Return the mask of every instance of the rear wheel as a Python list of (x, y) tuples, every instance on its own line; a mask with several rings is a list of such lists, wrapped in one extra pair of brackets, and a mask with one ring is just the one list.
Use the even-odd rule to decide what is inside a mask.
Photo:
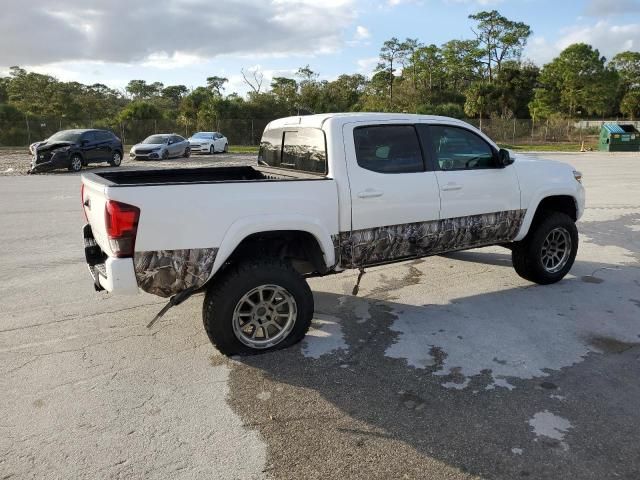
[(112, 154), (111, 160), (109, 161), (109, 165), (117, 167), (121, 165), (122, 159), (122, 155), (117, 151), (113, 151)]
[(78, 154), (74, 154), (70, 159), (70, 163), (68, 168), (69, 170), (74, 172), (78, 172), (82, 169), (83, 163), (82, 157)]
[(523, 241), (512, 244), (512, 259), (515, 270), (523, 278), (539, 284), (551, 284), (559, 281), (569, 272), (574, 263), (578, 248), (578, 233), (573, 219), (564, 213), (556, 212), (543, 212), (540, 220), (533, 224), (530, 231)]
[(314, 308), (313, 296), (307, 283), (301, 275), (295, 271), (289, 262), (276, 259), (263, 259), (254, 261), (247, 261), (233, 266), (211, 285), (206, 294), (203, 306), (203, 320), (206, 331), (211, 342), (225, 355), (250, 355), (288, 347), (300, 341), (308, 330), (312, 319)]

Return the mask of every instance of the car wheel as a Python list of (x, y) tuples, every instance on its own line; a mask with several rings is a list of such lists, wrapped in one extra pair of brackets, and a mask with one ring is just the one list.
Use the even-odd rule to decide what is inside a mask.
[(564, 213), (556, 212), (543, 212), (540, 220), (533, 225), (523, 241), (513, 243), (512, 254), (513, 266), (518, 274), (525, 279), (543, 285), (550, 284), (560, 281), (570, 270), (574, 263), (578, 248), (578, 233), (573, 219)]
[(109, 161), (109, 165), (117, 167), (121, 165), (122, 159), (122, 155), (117, 151), (113, 151), (111, 160)]
[(211, 145), (209, 150), (209, 154), (212, 155), (216, 154), (215, 153), (215, 150), (214, 145)]
[(168, 150), (164, 150), (161, 156), (162, 160), (167, 160), (169, 158), (169, 154)]
[(78, 172), (82, 169), (83, 165), (83, 161), (81, 156), (77, 154), (75, 154), (70, 158), (70, 163), (68, 168), (69, 170), (74, 172)]
[(313, 316), (314, 304), (312, 293), (306, 281), (288, 262), (278, 259), (262, 259), (240, 263), (232, 267), (212, 284), (206, 294), (203, 306), (203, 321), (208, 336), (212, 343), (225, 355), (250, 355), (284, 348), (299, 342), (305, 335), (309, 328)]
[(224, 153), (228, 153), (229, 149), (228, 148), (228, 143), (225, 143), (225, 145), (223, 151)]
[(189, 158), (191, 154), (191, 151), (189, 147), (186, 147), (183, 155), (185, 159), (186, 158)]

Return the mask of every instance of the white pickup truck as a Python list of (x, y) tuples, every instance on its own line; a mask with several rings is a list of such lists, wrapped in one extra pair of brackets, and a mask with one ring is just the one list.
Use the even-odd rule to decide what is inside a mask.
[(84, 226), (85, 254), (96, 288), (117, 294), (143, 291), (171, 299), (166, 308), (179, 303), (196, 291), (205, 291), (203, 318), (208, 337), (224, 354), (249, 354), (286, 347), (301, 340), (309, 328), (314, 309), (313, 296), (304, 277), (333, 274), (341, 271), (490, 245), (509, 247), (517, 274), (530, 281), (545, 285), (561, 280), (572, 267), (579, 243), (575, 223), (585, 210), (581, 174), (565, 163), (510, 156), (478, 130), (459, 120), (442, 117), (399, 114), (350, 113), (289, 117), (270, 122), (264, 132), (256, 166), (114, 171), (82, 175), (82, 203), (88, 223)]

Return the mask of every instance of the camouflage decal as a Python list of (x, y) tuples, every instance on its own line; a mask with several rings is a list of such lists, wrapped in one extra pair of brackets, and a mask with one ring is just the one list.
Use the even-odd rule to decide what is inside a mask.
[(149, 293), (163, 297), (169, 297), (191, 287), (200, 288), (207, 280), (212, 270), (218, 248), (204, 248), (202, 249), (168, 250), (136, 252), (134, 258), (135, 271), (138, 285), (141, 289)]
[(342, 268), (356, 268), (361, 266), (382, 263), (402, 258), (419, 257), (510, 241), (515, 237), (520, 229), (526, 210), (513, 210), (486, 214), (415, 223), (386, 226), (341, 233), (333, 237), (337, 261)]

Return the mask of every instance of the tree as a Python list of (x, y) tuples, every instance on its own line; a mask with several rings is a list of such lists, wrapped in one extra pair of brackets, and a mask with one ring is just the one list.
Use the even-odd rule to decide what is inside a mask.
[(395, 75), (396, 66), (405, 60), (408, 50), (408, 46), (406, 42), (401, 42), (395, 37), (393, 37), (389, 40), (385, 41), (380, 51), (380, 62), (377, 67), (377, 72), (386, 71), (387, 73), (386, 77), (388, 81), (389, 103), (393, 105), (393, 86)]
[(161, 93), (162, 97), (170, 100), (174, 107), (177, 107), (188, 92), (187, 86), (181, 85), (171, 85), (164, 88)]
[(635, 89), (627, 92), (621, 101), (620, 106), (620, 111), (625, 115), (631, 120), (640, 118), (640, 89)]
[(616, 104), (615, 100), (618, 80), (617, 72), (605, 67), (605, 58), (600, 56), (599, 51), (586, 44), (580, 43), (569, 46), (557, 57), (551, 62), (542, 68), (539, 78), (539, 86), (535, 91), (534, 100), (529, 109), (536, 109), (539, 116), (548, 112), (563, 113), (570, 116), (575, 116), (578, 111), (588, 114), (604, 115), (610, 110), (615, 109)]
[(464, 110), (467, 115), (471, 117), (479, 117), (480, 123), (480, 129), (482, 129), (482, 123), (483, 117), (487, 117), (494, 107), (492, 99), (495, 95), (495, 88), (493, 85), (486, 83), (474, 83), (466, 92), (466, 101), (464, 105)]
[(297, 83), (294, 79), (283, 77), (273, 77), (271, 84), (271, 92), (275, 97), (276, 101), (282, 105), (287, 111), (293, 112), (297, 103), (298, 96), (297, 93)]
[(619, 73), (621, 84), (626, 90), (640, 88), (640, 52), (626, 51), (614, 56), (609, 65)]
[(264, 78), (264, 75), (260, 69), (258, 68), (249, 69), (248, 73), (245, 73), (244, 69), (241, 68), (241, 73), (245, 82), (252, 90), (254, 94), (260, 94), (260, 92)]
[(481, 11), (468, 17), (478, 23), (474, 32), (478, 40), (480, 49), (484, 52), (483, 61), (487, 69), (489, 82), (493, 81), (495, 71), (500, 71), (503, 61), (515, 59), (519, 59), (528, 39), (532, 32), (529, 26), (522, 22), (516, 22), (508, 19), (495, 10), (490, 11)]
[(207, 88), (215, 95), (219, 97), (222, 96), (222, 92), (224, 89), (224, 84), (228, 82), (228, 80), (226, 77), (212, 76), (206, 79), (207, 84)]
[(159, 82), (156, 82), (152, 84), (147, 84), (146, 80), (131, 80), (125, 88), (126, 92), (135, 100), (147, 99), (157, 94), (162, 90), (163, 84)]

